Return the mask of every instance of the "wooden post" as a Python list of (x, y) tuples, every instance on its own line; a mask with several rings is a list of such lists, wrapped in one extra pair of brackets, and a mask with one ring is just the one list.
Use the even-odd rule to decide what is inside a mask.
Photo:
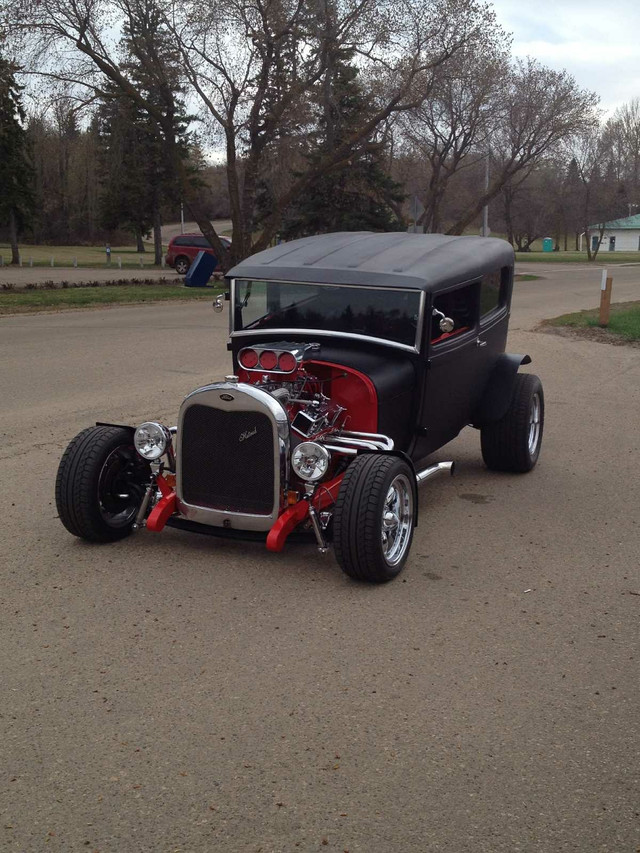
[(602, 271), (601, 294), (599, 316), (599, 324), (602, 328), (608, 326), (610, 313), (610, 306), (612, 287), (612, 277), (607, 275), (607, 271), (606, 269)]

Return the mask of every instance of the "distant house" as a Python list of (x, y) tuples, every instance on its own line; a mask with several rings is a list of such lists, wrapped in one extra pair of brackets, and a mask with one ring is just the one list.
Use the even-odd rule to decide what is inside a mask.
[(591, 242), (592, 251), (597, 250), (599, 241), (601, 251), (640, 251), (640, 214), (609, 221), (604, 224), (604, 229), (601, 239), (602, 224), (589, 226), (588, 236)]

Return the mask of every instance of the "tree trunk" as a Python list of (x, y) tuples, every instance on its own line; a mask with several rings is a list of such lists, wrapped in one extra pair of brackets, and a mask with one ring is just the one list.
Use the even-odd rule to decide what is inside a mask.
[(15, 210), (11, 207), (9, 217), (9, 236), (12, 256), (11, 263), (13, 265), (19, 265), (20, 261), (17, 232), (17, 223), (15, 214)]
[(139, 253), (143, 253), (146, 251), (142, 237), (141, 229), (136, 226), (134, 230), (136, 240), (137, 252)]
[(162, 246), (161, 219), (159, 205), (155, 204), (153, 215), (154, 222), (153, 226), (154, 242), (154, 263), (156, 266), (160, 266), (162, 262), (163, 249)]
[(512, 211), (513, 195), (510, 185), (506, 185), (503, 192), (504, 200), (504, 215), (507, 232), (507, 240), (513, 247), (515, 242)]

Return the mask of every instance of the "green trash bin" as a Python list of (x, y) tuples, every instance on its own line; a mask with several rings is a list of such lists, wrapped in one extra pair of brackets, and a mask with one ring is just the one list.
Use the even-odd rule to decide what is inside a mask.
[(543, 252), (552, 252), (553, 250), (553, 238), (549, 237), (547, 237), (543, 239)]

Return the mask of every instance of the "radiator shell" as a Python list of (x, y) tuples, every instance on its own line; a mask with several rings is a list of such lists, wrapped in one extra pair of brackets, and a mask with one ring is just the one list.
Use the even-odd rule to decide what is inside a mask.
[(180, 515), (189, 520), (209, 525), (243, 530), (268, 531), (282, 510), (282, 496), (286, 486), (289, 458), (289, 426), (286, 411), (279, 401), (263, 390), (244, 383), (220, 382), (199, 388), (186, 397), (180, 410), (176, 440), (177, 508)]

